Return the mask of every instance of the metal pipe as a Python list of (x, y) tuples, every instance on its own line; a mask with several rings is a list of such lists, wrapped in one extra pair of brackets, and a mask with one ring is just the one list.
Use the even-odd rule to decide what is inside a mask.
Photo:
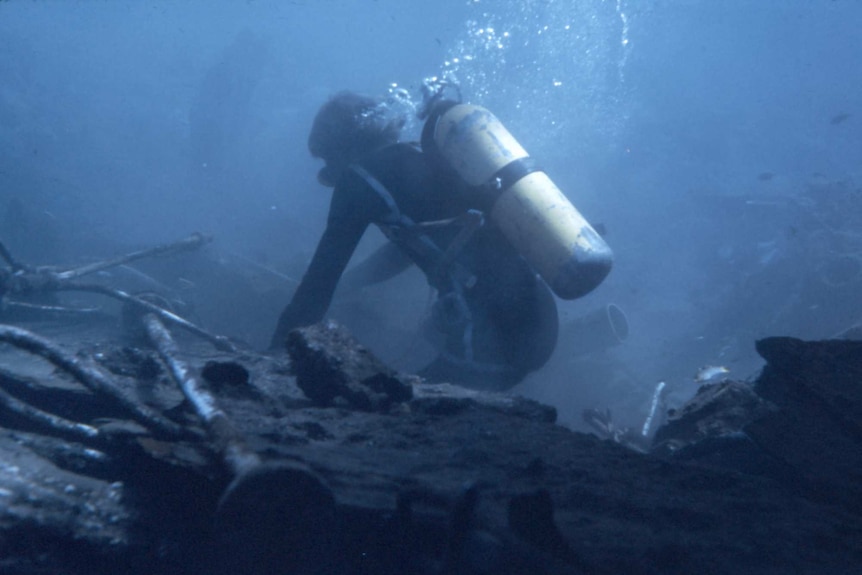
[(223, 461), (233, 477), (220, 499), (217, 510), (217, 522), (219, 530), (231, 535), (225, 539), (231, 544), (230, 560), (256, 561), (261, 555), (272, 554), (275, 548), (282, 555), (281, 568), (291, 572), (291, 563), (299, 563), (311, 551), (327, 556), (332, 532), (336, 527), (334, 494), (307, 465), (297, 461), (264, 462), (249, 447), (245, 439), (216, 401), (209, 389), (192, 374), (188, 366), (177, 357), (178, 349), (170, 334), (158, 316), (146, 313), (142, 319), (149, 338), (174, 379), (203, 422)]
[(240, 433), (236, 429), (224, 411), (219, 408), (214, 397), (204, 384), (194, 377), (186, 364), (177, 357), (179, 351), (172, 337), (158, 316), (148, 312), (142, 319), (148, 335), (160, 358), (167, 367), (172, 377), (205, 425), (210, 436), (214, 441), (232, 473), (238, 475), (245, 473), (261, 463), (259, 457), (249, 449)]
[(61, 272), (56, 272), (55, 275), (58, 280), (69, 280), (141, 259), (153, 256), (169, 254), (197, 249), (212, 239), (197, 232), (186, 238), (170, 244), (164, 244), (151, 248), (134, 252), (118, 257), (89, 264)]
[(174, 324), (208, 341), (221, 351), (235, 352), (236, 348), (226, 337), (213, 335), (185, 319), (163, 308), (120, 290), (96, 284), (62, 284), (55, 289), (59, 291), (81, 291), (102, 294), (135, 306), (144, 311), (155, 315), (162, 319)]
[(99, 437), (99, 430), (92, 426), (85, 424), (71, 421), (62, 417), (41, 410), (15, 397), (0, 386), (0, 404), (10, 411), (38, 425), (48, 427), (60, 433), (72, 436), (80, 440), (92, 440)]
[(0, 325), (0, 340), (11, 344), (26, 351), (40, 356), (69, 374), (77, 381), (93, 392), (110, 398), (127, 413), (146, 426), (170, 436), (188, 436), (190, 432), (178, 424), (166, 418), (149, 407), (130, 398), (103, 374), (93, 367), (84, 365), (82, 360), (66, 354), (56, 345), (50, 341), (26, 330), (8, 325)]
[(648, 437), (651, 430), (653, 420), (657, 411), (661, 398), (661, 394), (667, 384), (663, 381), (662, 381), (657, 384), (653, 395), (649, 414), (644, 423), (641, 434), (644, 437)]

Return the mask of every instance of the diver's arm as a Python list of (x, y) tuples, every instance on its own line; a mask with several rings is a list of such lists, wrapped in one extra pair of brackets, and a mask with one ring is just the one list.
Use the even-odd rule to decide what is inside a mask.
[(311, 262), (290, 303), (282, 312), (270, 344), (270, 349), (281, 349), (289, 332), (295, 328), (312, 324), (322, 320), (331, 303), (334, 292), (341, 276), (368, 224), (363, 221), (347, 221), (330, 219), (318, 245)]
[(394, 277), (407, 269), (413, 262), (397, 245), (391, 242), (387, 242), (360, 263), (348, 270), (343, 276), (342, 285), (348, 289), (357, 289), (385, 281)]

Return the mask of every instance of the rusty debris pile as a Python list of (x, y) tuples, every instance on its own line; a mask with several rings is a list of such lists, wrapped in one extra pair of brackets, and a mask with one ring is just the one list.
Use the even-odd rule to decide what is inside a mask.
[[(471, 391), (453, 384), (430, 384), (388, 368), (334, 321), (292, 332), (286, 356), (259, 354), (186, 320), (156, 294), (130, 294), (100, 283), (81, 284), (82, 276), (134, 259), (199, 248), (207, 239), (197, 234), (180, 242), (75, 269), (31, 268), (1, 247), (0, 290), (0, 573), (9, 574), (383, 574), (850, 573), (862, 567), (862, 383), (862, 342), (843, 340), (812, 342), (773, 337), (757, 343), (768, 365), (756, 383), (725, 381), (706, 386), (689, 404), (671, 414), (651, 444), (633, 448), (556, 426), (554, 409), (516, 396)], [(121, 302), (119, 314), (67, 305), (57, 294), (80, 291)]]

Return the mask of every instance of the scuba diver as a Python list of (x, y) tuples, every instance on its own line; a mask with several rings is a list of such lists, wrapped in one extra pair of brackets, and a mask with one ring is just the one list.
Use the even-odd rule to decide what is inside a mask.
[[(341, 276), (352, 288), (388, 280), (415, 263), (438, 294), (430, 314), (439, 355), (417, 374), (434, 382), (452, 382), (478, 389), (507, 390), (544, 365), (554, 350), (559, 329), (555, 297), (536, 270), (556, 266), (550, 286), (562, 297), (577, 297), (593, 289), (610, 272), (610, 250), (581, 217), (561, 223), (576, 232), (562, 241), (569, 244), (563, 262), (557, 249), (532, 249), (533, 261), (528, 261), (512, 243), (525, 232), (526, 245), (543, 239), (542, 226), (526, 221), (497, 225), (513, 208), (499, 206), (508, 188), (516, 188), (538, 170), (521, 154), (523, 161), (508, 162), (499, 171), (491, 160), (491, 185), (476, 185), (465, 170), (452, 166), (447, 156), (480, 156), (483, 150), (445, 149), (442, 129), (448, 126), (448, 140), (458, 135), (458, 113), (482, 112), (493, 118), (484, 109), (442, 99), (439, 91), (426, 99), (422, 145), (398, 142), (406, 117), (392, 113), (385, 101), (345, 91), (335, 95), (319, 109), (307, 141), (311, 155), (325, 161), (317, 180), (334, 189), (326, 226), (309, 266), (288, 306), (281, 313), (270, 349), (281, 349), (290, 330), (323, 320)], [(344, 274), (355, 249), (370, 223), (378, 226), (390, 242)], [(489, 127), (495, 141), (500, 141), (505, 129), (498, 123)], [(571, 208), (564, 196), (551, 184), (556, 194)], [(572, 279), (573, 262), (578, 264), (576, 278)], [(488, 164), (488, 158), (476, 158), (478, 164)], [(535, 196), (537, 185), (526, 190)], [(574, 262), (573, 248), (581, 261)]]

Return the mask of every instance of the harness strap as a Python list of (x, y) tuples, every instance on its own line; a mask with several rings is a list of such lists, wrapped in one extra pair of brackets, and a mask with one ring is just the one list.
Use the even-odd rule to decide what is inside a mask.
[[(402, 213), (390, 192), (377, 178), (361, 165), (353, 164), (348, 167), (362, 178), (387, 206), (387, 213), (377, 225), (390, 241), (402, 248), (423, 271), (431, 284), (438, 292), (438, 303), (453, 297), (461, 317), (457, 323), (461, 329), (460, 340), (464, 358), (460, 361), (473, 362), (473, 323), (472, 314), (465, 297), (465, 290), (475, 285), (476, 277), (455, 260), (472, 235), (484, 222), (484, 217), (480, 211), (471, 210), (462, 216), (439, 222), (416, 223), (409, 217)], [(427, 236), (425, 230), (449, 225), (459, 224), (463, 226), (445, 252)]]
[(402, 224), (405, 219), (413, 223), (407, 217), (402, 215), (400, 210), (391, 194), (385, 186), (372, 174), (361, 165), (354, 163), (348, 167), (361, 177), (378, 195), (382, 199), (386, 205), (388, 210), (386, 218), (390, 224)]
[[(432, 286), (443, 292), (451, 290), (451, 284), (457, 284), (469, 288), (475, 285), (476, 277), (455, 260), (472, 235), (484, 222), (484, 216), (476, 210), (470, 210), (462, 216), (438, 222), (417, 223), (401, 212), (389, 190), (372, 174), (361, 165), (353, 164), (349, 167), (366, 182), (377, 194), (387, 207), (387, 213), (378, 225), (386, 237), (401, 247), (425, 273)], [(429, 228), (461, 224), (462, 228), (445, 252), (424, 233)]]

